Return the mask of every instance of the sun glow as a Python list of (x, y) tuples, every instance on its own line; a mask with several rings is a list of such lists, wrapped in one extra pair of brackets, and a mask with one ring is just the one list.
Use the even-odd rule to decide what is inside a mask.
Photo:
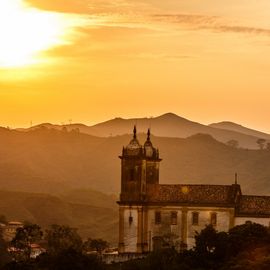
[(0, 0), (0, 68), (15, 68), (31, 65), (47, 60), (42, 58), (39, 53), (50, 48), (68, 42), (63, 38), (67, 27), (65, 24), (65, 19), (56, 13), (43, 12), (37, 9), (31, 8), (25, 5), (22, 0)]

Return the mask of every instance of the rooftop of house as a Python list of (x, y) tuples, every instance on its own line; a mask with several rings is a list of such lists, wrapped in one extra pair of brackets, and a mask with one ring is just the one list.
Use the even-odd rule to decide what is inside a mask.
[(241, 195), (241, 190), (239, 185), (152, 185), (148, 187), (147, 197), (147, 201), (154, 203), (173, 203), (195, 205), (210, 205), (223, 206), (234, 205), (235, 203), (237, 192)]
[(202, 206), (225, 207), (231, 207), (236, 209), (236, 216), (265, 217), (270, 217), (270, 196), (262, 196), (242, 195), (240, 185), (237, 184), (229, 185), (163, 185), (157, 184), (159, 185), (152, 185), (148, 187), (147, 197), (146, 202), (152, 204), (170, 204), (194, 206)]
[(237, 209), (237, 216), (269, 216), (270, 218), (270, 196), (256, 196), (248, 195), (245, 195), (241, 196), (239, 205)]

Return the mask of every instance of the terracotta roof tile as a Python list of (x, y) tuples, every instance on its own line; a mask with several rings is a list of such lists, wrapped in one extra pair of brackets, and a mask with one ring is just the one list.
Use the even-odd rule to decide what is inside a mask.
[(147, 201), (159, 203), (159, 202), (170, 203), (179, 203), (196, 204), (207, 205), (234, 204), (235, 191), (238, 185), (180, 185), (153, 185), (148, 189), (147, 196)]
[(269, 216), (270, 218), (270, 196), (254, 196), (244, 195), (242, 196), (241, 197), (239, 206), (237, 209), (237, 216)]

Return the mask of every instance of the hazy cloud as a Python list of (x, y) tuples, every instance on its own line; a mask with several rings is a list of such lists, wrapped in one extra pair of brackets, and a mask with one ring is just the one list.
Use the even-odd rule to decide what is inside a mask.
[(251, 27), (241, 26), (237, 26), (223, 25), (219, 25), (214, 28), (214, 29), (218, 30), (222, 32), (231, 32), (242, 33), (253, 34), (257, 34), (270, 35), (270, 29), (260, 28)]
[(197, 25), (204, 24), (215, 24), (218, 18), (217, 16), (210, 16), (191, 14), (156, 14), (152, 16), (155, 20), (159, 20), (159, 21), (176, 23), (187, 24), (199, 24)]
[(157, 14), (152, 16), (154, 19), (165, 22), (177, 23), (190, 26), (196, 29), (204, 29), (216, 31), (221, 32), (228, 32), (248, 34), (253, 34), (270, 35), (270, 29), (264, 28), (253, 27), (237, 25), (225, 24), (222, 22), (222, 18), (215, 16), (194, 15), (192, 14)]
[[(237, 24), (225, 21), (223, 17), (198, 14), (183, 14), (185, 13), (177, 14), (169, 14), (171, 13), (150, 15), (153, 14), (154, 10), (158, 12), (157, 5), (154, 1), (118, 0), (59, 0), (55, 1), (35, 0), (24, 0), (28, 4), (41, 9), (59, 12), (70, 13), (76, 13), (84, 15), (93, 15), (102, 16), (105, 18), (116, 14), (116, 17), (110, 19), (112, 23), (118, 22), (124, 25), (130, 22), (134, 21), (139, 24), (145, 24), (158, 21), (168, 23), (176, 23), (190, 27), (193, 30), (208, 30), (218, 32), (227, 32), (249, 34), (266, 35), (270, 35), (270, 29)], [(171, 6), (169, 2), (167, 6)]]

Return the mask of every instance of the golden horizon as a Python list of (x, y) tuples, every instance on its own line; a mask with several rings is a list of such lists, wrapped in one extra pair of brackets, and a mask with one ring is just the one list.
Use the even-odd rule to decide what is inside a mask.
[(96, 0), (90, 2), (83, 0), (79, 3), (75, 0), (64, 1), (18, 0), (2, 0), (0, 4), (0, 126), (28, 126), (31, 120), (35, 123), (50, 122), (62, 122), (71, 117), (78, 122), (95, 123), (110, 119), (115, 116), (132, 117), (141, 117), (173, 111), (180, 116), (203, 123), (209, 123), (229, 120), (259, 130), (270, 132), (270, 127), (266, 120), (270, 112), (269, 102), (270, 98), (270, 55), (269, 51), (270, 37), (269, 15), (270, 5), (268, 0), (256, 1), (215, 1), (207, 0), (202, 4), (195, 0), (171, 1), (167, 4), (163, 1), (126, 0), (115, 2), (107, 0), (101, 2)]

